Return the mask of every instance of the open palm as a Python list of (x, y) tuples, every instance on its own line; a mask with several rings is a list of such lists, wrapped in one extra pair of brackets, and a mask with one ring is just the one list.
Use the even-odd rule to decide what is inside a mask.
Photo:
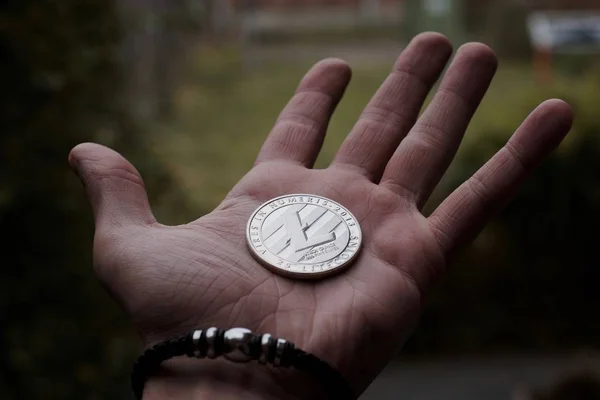
[[(448, 39), (436, 34), (423, 34), (414, 39), (400, 56), (392, 72), (367, 107), (330, 166), (322, 170), (311, 169), (322, 144), (330, 116), (348, 84), (351, 74), (346, 64), (338, 60), (326, 60), (317, 64), (300, 83), (298, 91), (281, 115), (261, 151), (256, 164), (213, 212), (185, 226), (165, 226), (156, 222), (150, 210), (142, 180), (134, 167), (114, 151), (95, 144), (82, 144), (73, 150), (69, 159), (87, 187), (96, 220), (95, 265), (99, 277), (128, 312), (147, 344), (196, 328), (239, 326), (285, 338), (336, 366), (359, 393), (363, 391), (406, 340), (417, 320), (426, 291), (444, 270), (449, 253), (469, 241), (506, 202), (524, 177), (561, 141), (571, 126), (571, 111), (565, 103), (552, 99), (535, 110), (508, 142), (485, 166), (451, 195), (429, 218), (419, 211), (450, 164), (469, 122), (496, 71), (496, 60), (491, 50), (480, 44), (466, 44), (458, 52), (429, 107), (417, 121), (422, 104), (452, 53)], [(362, 251), (354, 264), (339, 275), (318, 281), (299, 281), (277, 276), (259, 264), (246, 248), (245, 226), (252, 212), (262, 203), (277, 196), (294, 193), (319, 194), (347, 206), (359, 221), (364, 235)]]

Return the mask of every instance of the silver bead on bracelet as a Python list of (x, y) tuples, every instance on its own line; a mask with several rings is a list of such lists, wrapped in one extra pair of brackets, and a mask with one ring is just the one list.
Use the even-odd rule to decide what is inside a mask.
[[(204, 342), (202, 339), (203, 330), (197, 330), (192, 333), (193, 356), (197, 358), (204, 358), (205, 356), (212, 359), (222, 356), (231, 361), (239, 363), (243, 363), (256, 360), (263, 364), (271, 363), (275, 366), (285, 366), (285, 359), (293, 349), (294, 345), (286, 340), (273, 338), (270, 334), (266, 334), (259, 336), (253, 334), (249, 329), (243, 328), (233, 328), (223, 332), (213, 327), (205, 330)], [(203, 345), (207, 346), (203, 351), (202, 347)]]

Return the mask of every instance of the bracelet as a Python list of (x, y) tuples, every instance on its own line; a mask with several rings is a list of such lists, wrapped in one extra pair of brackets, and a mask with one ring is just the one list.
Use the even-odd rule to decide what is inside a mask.
[(195, 330), (186, 335), (164, 341), (146, 350), (138, 359), (134, 365), (131, 376), (132, 388), (136, 399), (141, 400), (147, 378), (158, 370), (162, 362), (172, 358), (185, 355), (189, 357), (214, 359), (222, 355), (231, 362), (242, 363), (256, 361), (264, 365), (269, 364), (276, 367), (292, 367), (299, 370), (312, 373), (321, 380), (323, 387), (329, 398), (338, 399), (357, 399), (346, 380), (330, 365), (311, 354), (296, 348), (294, 344), (286, 340), (273, 337), (269, 334), (257, 335), (244, 328), (236, 328), (225, 330), (212, 327), (205, 330)]

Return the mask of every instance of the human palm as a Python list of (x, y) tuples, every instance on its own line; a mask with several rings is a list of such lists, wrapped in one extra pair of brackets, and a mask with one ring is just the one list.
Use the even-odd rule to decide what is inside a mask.
[[(95, 264), (99, 277), (127, 311), (147, 344), (197, 328), (238, 326), (282, 337), (319, 356), (341, 371), (358, 393), (363, 391), (404, 342), (416, 322), (430, 284), (439, 278), (451, 253), (474, 237), (489, 219), (505, 203), (521, 181), (563, 138), (572, 123), (570, 107), (557, 100), (545, 102), (527, 119), (503, 149), (427, 217), (420, 210), (452, 160), (468, 124), (495, 73), (496, 63), (493, 53), (481, 44), (469, 44), (460, 49), (431, 104), (417, 122), (418, 114), (426, 96), (440, 74), (452, 51), (447, 39), (437, 34), (423, 34), (414, 39), (397, 61), (393, 71), (370, 102), (328, 169), (311, 169), (324, 139), (327, 123), (351, 76), (347, 65), (338, 60), (326, 60), (316, 65), (301, 82), (298, 91), (281, 115), (258, 156), (257, 163), (213, 212), (184, 226), (165, 226), (154, 221), (142, 181), (135, 169), (117, 153), (98, 145), (86, 144), (74, 148), (69, 159), (87, 186), (96, 221)], [(246, 248), (245, 226), (251, 214), (261, 203), (278, 196), (296, 193), (319, 194), (341, 203), (357, 217), (363, 232), (363, 247), (354, 265), (333, 277), (314, 281), (299, 281), (275, 275), (257, 262)]]

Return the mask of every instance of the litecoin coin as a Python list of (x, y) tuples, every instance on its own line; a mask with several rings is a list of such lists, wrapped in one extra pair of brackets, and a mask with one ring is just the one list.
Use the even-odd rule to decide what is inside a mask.
[(294, 278), (311, 279), (327, 276), (338, 272), (350, 265), (357, 255), (361, 247), (362, 235), (358, 221), (348, 210), (338, 203), (320, 196), (304, 194), (296, 194), (278, 197), (263, 204), (253, 213), (248, 222), (246, 232), (248, 244), (251, 252), (261, 263), (274, 272)]

